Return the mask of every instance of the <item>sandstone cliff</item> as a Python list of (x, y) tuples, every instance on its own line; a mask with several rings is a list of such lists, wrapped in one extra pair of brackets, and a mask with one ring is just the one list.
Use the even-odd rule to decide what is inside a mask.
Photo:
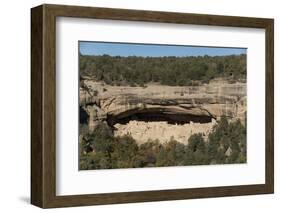
[[(231, 84), (221, 80), (212, 82), (201, 86), (187, 86), (183, 87), (177, 86), (166, 86), (154, 84), (150, 84), (145, 87), (111, 86), (105, 84), (101, 82), (96, 82), (92, 80), (84, 80), (80, 89), (80, 109), (84, 110), (88, 115), (87, 122), (91, 131), (98, 122), (105, 121), (117, 130), (115, 135), (130, 134), (136, 137), (136, 131), (143, 136), (138, 136), (139, 140), (144, 141), (148, 139), (147, 135), (151, 135), (150, 139), (154, 139), (153, 132), (159, 137), (161, 131), (169, 130), (164, 138), (167, 139), (172, 136), (176, 136), (179, 141), (184, 132), (183, 128), (174, 126), (181, 123), (189, 133), (187, 135), (198, 132), (208, 134), (215, 121), (224, 115), (232, 119), (240, 119), (244, 122), (246, 110), (246, 83), (237, 83)], [(150, 123), (146, 125), (142, 122), (161, 122), (157, 124), (160, 128), (156, 131), (155, 125)], [(173, 126), (174, 133), (169, 133)], [(186, 141), (188, 136), (181, 140)], [(195, 124), (203, 124), (201, 127)], [(131, 121), (137, 121), (138, 123)]]

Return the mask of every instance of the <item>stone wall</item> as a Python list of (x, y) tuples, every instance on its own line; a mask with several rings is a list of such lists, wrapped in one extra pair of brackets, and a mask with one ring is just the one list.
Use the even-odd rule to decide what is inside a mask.
[(172, 139), (182, 143), (187, 144), (189, 137), (193, 134), (198, 133), (202, 133), (204, 137), (209, 134), (213, 127), (216, 122), (214, 119), (211, 123), (195, 123), (191, 122), (186, 124), (180, 125), (175, 124), (175, 125), (168, 124), (167, 122), (151, 122), (135, 121), (131, 121), (127, 124), (124, 125), (120, 124), (114, 124), (114, 135), (117, 136), (129, 135), (135, 139), (139, 144), (144, 143), (150, 140), (158, 140), (161, 144), (169, 141)]

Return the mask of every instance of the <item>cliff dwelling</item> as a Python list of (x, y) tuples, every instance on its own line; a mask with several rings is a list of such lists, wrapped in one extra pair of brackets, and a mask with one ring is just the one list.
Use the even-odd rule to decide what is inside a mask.
[[(160, 143), (164, 143), (172, 139), (182, 143), (187, 144), (190, 136), (196, 133), (202, 133), (206, 138), (221, 115), (225, 115), (231, 118), (238, 118), (243, 119), (246, 107), (245, 104), (246, 99), (240, 98), (245, 96), (245, 84), (219, 84), (214, 83), (211, 85), (195, 87), (171, 87), (160, 85), (149, 85), (145, 88), (139, 87), (117, 87), (106, 85), (106, 89), (102, 84), (97, 83), (89, 88), (95, 88), (96, 97), (91, 90), (87, 91), (83, 90), (80, 93), (80, 111), (80, 123), (88, 126), (90, 131), (94, 129), (97, 124), (104, 121), (112, 130), (115, 136), (131, 135), (139, 144), (144, 143), (150, 140), (159, 140)], [(93, 82), (85, 82), (89, 87)]]

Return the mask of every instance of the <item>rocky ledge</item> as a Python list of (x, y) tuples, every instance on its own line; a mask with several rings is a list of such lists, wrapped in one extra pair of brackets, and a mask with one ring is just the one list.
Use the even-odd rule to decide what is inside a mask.
[[(246, 108), (246, 83), (230, 83), (220, 80), (210, 82), (201, 86), (165, 86), (157, 84), (150, 84), (144, 87), (116, 86), (107, 85), (102, 82), (96, 82), (93, 80), (82, 80), (80, 90), (80, 123), (88, 125), (91, 132), (99, 122), (105, 122), (114, 129), (117, 135), (127, 134), (138, 135), (143, 135), (137, 138), (142, 141), (148, 139), (147, 134), (153, 136), (153, 130), (155, 133), (155, 125), (159, 126), (158, 131), (170, 130), (173, 126), (173, 133), (165, 133), (168, 135), (165, 139), (169, 136), (177, 135), (174, 131), (180, 132), (184, 132), (182, 127), (175, 127), (182, 124), (189, 133), (201, 132), (207, 134), (216, 121), (223, 115), (234, 120), (239, 119), (243, 122), (245, 120)], [(150, 122), (159, 122), (153, 124)], [(187, 136), (183, 139), (186, 141)]]

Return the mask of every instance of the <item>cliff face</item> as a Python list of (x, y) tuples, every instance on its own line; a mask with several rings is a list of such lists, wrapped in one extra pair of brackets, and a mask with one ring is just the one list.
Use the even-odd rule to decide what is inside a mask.
[(244, 118), (244, 114), (246, 110), (246, 84), (243, 83), (229, 84), (222, 82), (214, 82), (204, 86), (188, 87), (177, 87), (158, 85), (149, 85), (145, 88), (141, 87), (129, 87), (109, 86), (102, 83), (101, 83), (88, 80), (84, 81), (84, 88), (80, 88), (80, 106), (88, 109), (87, 111), (91, 111), (91, 106), (95, 112), (92, 118), (98, 120), (108, 117), (112, 117), (115, 119), (121, 119), (137, 113), (150, 113), (152, 114), (158, 112), (169, 115), (179, 115), (200, 116), (205, 116), (217, 119), (221, 116), (225, 115), (231, 118)]
[[(180, 134), (185, 131), (179, 125), (185, 126), (185, 130), (189, 131), (189, 135), (198, 132), (197, 130), (201, 128), (200, 132), (207, 134), (213, 126), (215, 121), (224, 115), (232, 119), (240, 119), (244, 122), (246, 109), (246, 83), (237, 83), (231, 84), (221, 81), (212, 82), (201, 86), (189, 86), (184, 87), (176, 86), (167, 86), (152, 84), (142, 87), (116, 86), (111, 86), (91, 80), (84, 80), (80, 89), (80, 110), (86, 111), (87, 117), (87, 122), (90, 130), (94, 129), (97, 123), (105, 121), (116, 130), (116, 135), (131, 134), (136, 136), (135, 131), (141, 132), (137, 138), (142, 141), (148, 140), (147, 135), (151, 135), (151, 140), (156, 135), (157, 137), (167, 130), (167, 135), (166, 139), (171, 136)], [(156, 125), (160, 126), (156, 132), (155, 122), (160, 122)], [(203, 129), (200, 127), (196, 124), (202, 124)], [(186, 141), (187, 136), (182, 140)], [(169, 127), (173, 127), (173, 130)]]

